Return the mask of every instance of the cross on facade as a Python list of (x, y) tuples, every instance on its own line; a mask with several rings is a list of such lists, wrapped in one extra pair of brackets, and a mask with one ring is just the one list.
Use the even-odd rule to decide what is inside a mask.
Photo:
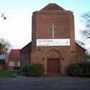
[(56, 37), (55, 36), (54, 33), (55, 35), (55, 31), (56, 25), (55, 24), (51, 24), (50, 27), (52, 31), (52, 38)]

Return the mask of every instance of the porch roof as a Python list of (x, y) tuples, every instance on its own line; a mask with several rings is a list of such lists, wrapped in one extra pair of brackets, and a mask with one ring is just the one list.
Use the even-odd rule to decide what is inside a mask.
[(6, 60), (8, 57), (9, 56), (5, 54), (1, 54), (0, 56), (0, 60)]

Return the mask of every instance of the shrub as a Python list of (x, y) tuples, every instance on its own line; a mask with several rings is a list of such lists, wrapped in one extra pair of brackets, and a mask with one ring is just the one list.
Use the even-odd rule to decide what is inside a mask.
[(42, 75), (43, 69), (43, 68), (42, 64), (31, 64), (31, 70), (30, 68), (31, 76), (35, 76)]
[(83, 63), (79, 63), (80, 67), (83, 68), (83, 75), (81, 76), (90, 77), (90, 63), (89, 62), (85, 62)]
[(68, 74), (71, 76), (79, 76), (83, 74), (83, 68), (81, 68), (79, 64), (71, 64), (70, 66), (69, 64), (68, 70)]
[(43, 74), (43, 65), (41, 64), (29, 64), (27, 65), (22, 68), (22, 74), (26, 76), (39, 76)]

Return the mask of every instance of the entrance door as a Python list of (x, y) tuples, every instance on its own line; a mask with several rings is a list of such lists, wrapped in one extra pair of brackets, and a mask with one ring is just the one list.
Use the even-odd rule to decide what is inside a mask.
[(50, 75), (59, 75), (60, 73), (60, 59), (56, 58), (49, 58), (47, 61), (47, 74)]

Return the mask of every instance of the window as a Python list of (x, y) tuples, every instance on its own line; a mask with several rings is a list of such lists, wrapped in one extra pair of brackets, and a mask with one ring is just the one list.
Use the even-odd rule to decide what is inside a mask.
[(14, 66), (14, 61), (10, 61), (9, 64), (9, 66)]
[(20, 62), (18, 60), (18, 66), (20, 66)]

